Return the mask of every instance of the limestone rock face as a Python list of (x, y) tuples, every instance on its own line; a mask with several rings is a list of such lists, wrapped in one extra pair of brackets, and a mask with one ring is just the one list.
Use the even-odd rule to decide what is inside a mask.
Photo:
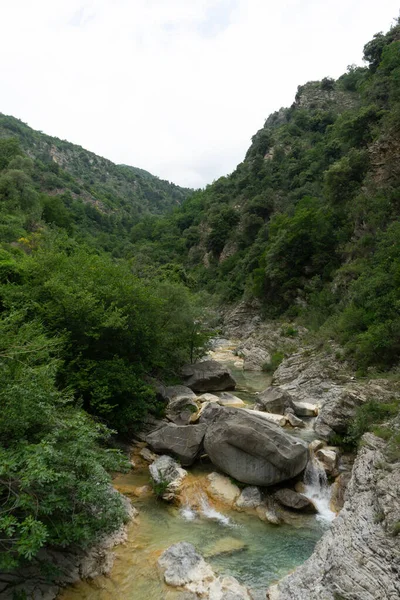
[(283, 431), (280, 427), (249, 411), (238, 409), (224, 409), (215, 415), (215, 420), (208, 424), (204, 442), (205, 450), (213, 463), (224, 472), (230, 475), (239, 481), (252, 485), (268, 486), (291, 478), (303, 471), (307, 463), (308, 457), (308, 451), (304, 443)]
[(289, 489), (284, 488), (277, 491), (274, 496), (279, 503), (284, 506), (292, 509), (300, 511), (313, 513), (317, 513), (317, 510), (314, 504), (307, 497), (302, 494)]
[(284, 389), (276, 386), (270, 386), (258, 395), (255, 409), (276, 414), (284, 415), (288, 408), (293, 408), (293, 400), (291, 395)]
[(165, 426), (158, 429), (147, 436), (146, 441), (153, 450), (158, 453), (170, 453), (179, 458), (183, 466), (191, 465), (195, 460), (201, 449), (202, 443), (207, 427), (205, 424), (190, 425), (181, 426), (170, 423)]
[(163, 500), (170, 501), (174, 500), (183, 481), (187, 474), (185, 470), (180, 467), (178, 463), (169, 456), (165, 455), (162, 455), (149, 466), (150, 475), (155, 483), (159, 484), (164, 482), (168, 484), (162, 496)]
[(354, 382), (344, 387), (337, 389), (335, 393), (330, 394), (330, 396), (323, 404), (318, 416), (315, 426), (315, 430), (322, 438), (329, 440), (336, 433), (342, 434), (346, 433), (349, 421), (353, 418), (357, 408), (366, 402), (372, 400), (379, 401), (388, 401), (392, 394), (384, 386), (372, 380), (366, 384), (361, 384)]
[(269, 362), (271, 358), (270, 354), (265, 349), (253, 344), (250, 342), (241, 345), (237, 350), (238, 355), (244, 359), (243, 368), (246, 371), (261, 371), (264, 364)]
[(182, 368), (182, 375), (186, 385), (194, 391), (199, 392), (222, 391), (235, 389), (236, 383), (228, 368), (217, 362), (218, 361), (209, 360), (186, 365)]
[(399, 537), (394, 535), (395, 527), (400, 519), (400, 463), (392, 463), (389, 470), (385, 470), (384, 442), (369, 433), (363, 437), (363, 443), (353, 467), (352, 475), (345, 494), (345, 504), (338, 517), (334, 520), (330, 529), (318, 543), (313, 554), (307, 561), (270, 590), (269, 599), (280, 600), (336, 600), (341, 597), (350, 600), (397, 600), (400, 596), (400, 548)]

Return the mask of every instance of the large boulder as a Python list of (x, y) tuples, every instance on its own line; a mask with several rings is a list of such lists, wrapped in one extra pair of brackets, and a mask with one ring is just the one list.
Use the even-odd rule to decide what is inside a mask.
[(187, 542), (181, 542), (173, 545), (166, 550), (158, 560), (158, 564), (164, 572), (164, 579), (167, 584), (176, 587), (181, 587), (187, 584), (197, 582), (201, 582), (208, 579), (212, 579), (214, 575), (212, 569), (196, 551), (193, 545)]
[(247, 342), (246, 345), (239, 347), (237, 351), (238, 355), (244, 359), (243, 370), (248, 371), (262, 371), (263, 365), (270, 362), (271, 356), (268, 351), (258, 346), (251, 345), (251, 342)]
[(151, 433), (146, 437), (146, 441), (153, 450), (158, 453), (168, 453), (172, 454), (178, 458), (183, 466), (187, 466), (192, 464), (200, 452), (207, 425), (204, 424), (181, 426), (170, 423)]
[(219, 362), (211, 360), (185, 365), (182, 369), (182, 374), (185, 384), (194, 391), (198, 392), (221, 391), (235, 389), (236, 383), (229, 370)]
[(240, 409), (231, 409), (227, 408), (215, 414), (214, 421), (209, 421), (204, 441), (205, 450), (214, 465), (239, 481), (251, 485), (266, 486), (290, 479), (302, 472), (307, 464), (308, 456), (308, 449), (303, 442), (284, 432), (280, 427), (257, 415)]
[(158, 564), (163, 572), (165, 582), (170, 586), (182, 588), (190, 594), (183, 597), (188, 598), (201, 598), (204, 600), (252, 600), (246, 588), (239, 583), (235, 578), (231, 577), (216, 576), (210, 565), (197, 552), (192, 544), (185, 542), (180, 542), (172, 546), (165, 551), (158, 560)]
[(277, 414), (284, 415), (288, 408), (293, 408), (293, 402), (292, 397), (285, 389), (275, 386), (270, 386), (258, 395), (255, 409), (258, 410)]

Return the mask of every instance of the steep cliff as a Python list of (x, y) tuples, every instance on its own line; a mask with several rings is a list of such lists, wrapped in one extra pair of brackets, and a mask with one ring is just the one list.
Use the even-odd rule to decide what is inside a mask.
[(400, 594), (400, 461), (389, 462), (385, 452), (386, 446), (384, 441), (370, 434), (366, 434), (354, 465), (351, 479), (347, 488), (344, 507), (328, 531), (317, 545), (315, 551), (309, 560), (275, 586), (269, 589), (268, 596), (270, 600), (398, 600)]

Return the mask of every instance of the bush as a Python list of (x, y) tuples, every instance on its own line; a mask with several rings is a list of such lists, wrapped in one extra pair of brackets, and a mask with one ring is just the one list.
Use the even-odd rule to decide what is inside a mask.
[(272, 374), (278, 367), (281, 363), (285, 357), (284, 353), (279, 351), (276, 351), (272, 353), (270, 361), (262, 365), (262, 370), (267, 373), (271, 373)]
[(1, 416), (0, 421), (0, 501), (2, 508), (0, 516), (0, 569), (8, 571), (32, 559), (44, 545), (62, 548), (73, 546), (85, 548), (92, 544), (101, 536), (118, 528), (126, 518), (126, 510), (119, 494), (114, 491), (107, 470), (115, 470), (127, 467), (127, 462), (117, 451), (105, 449), (104, 444), (112, 433), (103, 425), (94, 423), (88, 415), (75, 407), (70, 393), (57, 390), (56, 379), (59, 366), (56, 355), (61, 349), (61, 341), (45, 335), (40, 324), (24, 320), (24, 314), (20, 312), (0, 318), (0, 373), (2, 384), (0, 391)]
[(370, 401), (359, 407), (353, 420), (348, 429), (346, 437), (346, 442), (354, 447), (358, 444), (363, 434), (369, 431), (373, 430), (373, 426), (378, 424), (396, 415), (399, 409), (399, 401), (395, 401), (389, 404), (381, 403), (374, 401)]

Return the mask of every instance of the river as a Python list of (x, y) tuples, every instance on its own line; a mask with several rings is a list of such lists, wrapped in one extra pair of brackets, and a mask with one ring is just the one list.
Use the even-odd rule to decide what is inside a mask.
[[(267, 588), (307, 559), (313, 551), (315, 544), (329, 525), (330, 515), (293, 515), (291, 524), (276, 526), (260, 521), (256, 516), (229, 510), (210, 504), (206, 496), (199, 499), (197, 510), (178, 508), (157, 500), (150, 493), (138, 499), (133, 495), (136, 488), (149, 483), (148, 469), (140, 467), (127, 474), (117, 476), (114, 482), (116, 487), (131, 497), (135, 506), (139, 511), (139, 517), (129, 525), (127, 542), (115, 548), (116, 561), (110, 575), (106, 577), (99, 577), (89, 582), (81, 582), (68, 588), (59, 596), (59, 600), (171, 600), (177, 597), (177, 593), (163, 583), (156, 566), (159, 555), (172, 544), (181, 541), (191, 542), (213, 567), (216, 572), (232, 575), (252, 590), (254, 600), (264, 599)], [(229, 365), (238, 383), (236, 394), (248, 403), (254, 402), (255, 394), (269, 385), (271, 377), (261, 372), (242, 372), (239, 359), (232, 354), (233, 344), (222, 341), (213, 352), (212, 357)], [(211, 470), (215, 470), (209, 463), (205, 462), (190, 469), (190, 477), (200, 484), (198, 494), (202, 494), (201, 482)], [(312, 436), (311, 426), (302, 437)]]

